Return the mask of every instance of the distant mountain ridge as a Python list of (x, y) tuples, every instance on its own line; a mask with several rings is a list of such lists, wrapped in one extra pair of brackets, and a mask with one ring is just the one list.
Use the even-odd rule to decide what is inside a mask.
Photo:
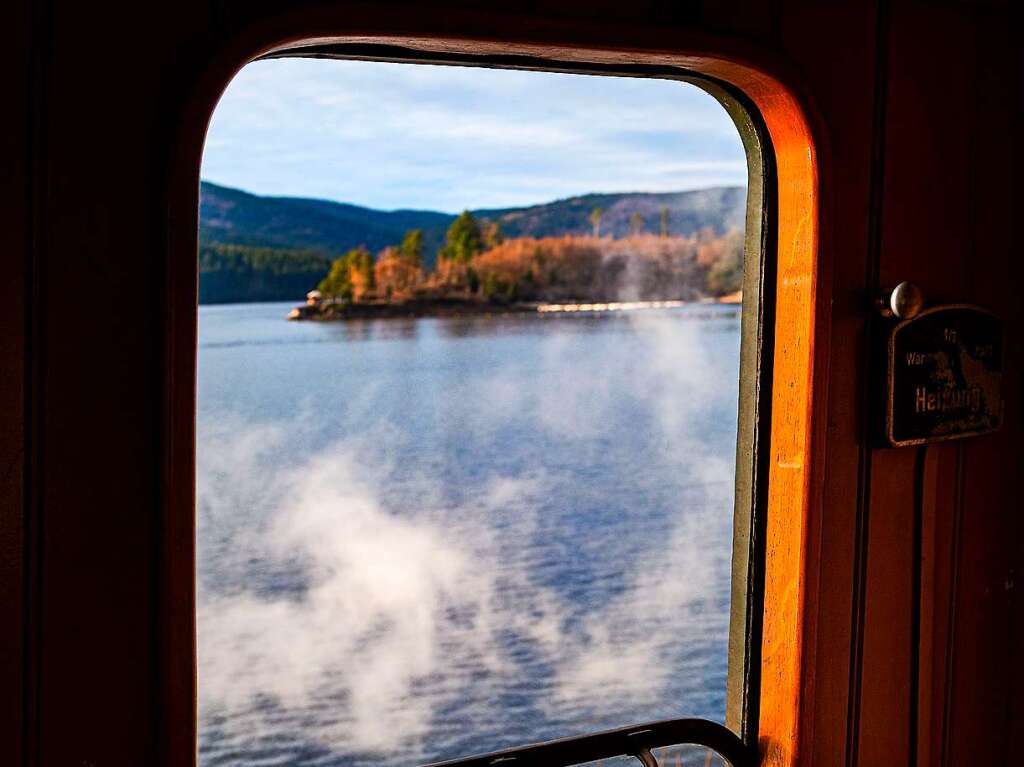
[(200, 206), (200, 242), (318, 251), (328, 255), (338, 255), (361, 244), (373, 251), (398, 243), (407, 229), (422, 228), (426, 239), (433, 247), (431, 252), (441, 245), (444, 232), (454, 217), (449, 214), (426, 211), (381, 211), (349, 204), (324, 200), (289, 197), (265, 197), (204, 181), (201, 185)]
[(537, 237), (592, 234), (591, 212), (596, 208), (601, 208), (600, 233), (623, 237), (631, 232), (633, 215), (639, 214), (643, 231), (659, 234), (662, 211), (667, 210), (668, 235), (689, 236), (708, 226), (720, 235), (733, 228), (743, 230), (747, 190), (743, 187), (713, 187), (694, 191), (659, 193), (593, 193), (522, 208), (486, 209), (472, 211), (476, 217), (499, 221), (503, 234), (514, 237)]
[[(415, 210), (383, 211), (340, 202), (292, 197), (265, 197), (205, 181), (201, 183), (200, 242), (315, 251), (332, 257), (362, 244), (373, 252), (400, 242), (407, 229), (423, 229), (426, 266), (431, 267), (454, 214)], [(689, 235), (707, 226), (721, 234), (732, 228), (743, 229), (746, 193), (745, 187), (717, 187), (686, 192), (589, 194), (521, 208), (485, 209), (472, 211), (475, 216), (497, 221), (506, 237), (539, 237), (591, 233), (590, 215), (595, 206), (602, 209), (600, 232), (620, 237), (630, 232), (633, 215), (640, 214), (644, 231), (659, 232), (661, 210), (667, 207), (669, 234)]]

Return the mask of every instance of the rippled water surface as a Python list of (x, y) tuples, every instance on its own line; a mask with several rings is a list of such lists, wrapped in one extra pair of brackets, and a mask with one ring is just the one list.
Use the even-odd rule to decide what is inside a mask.
[(200, 763), (211, 765), (410, 765), (647, 720), (688, 715), (724, 718), (739, 335), (738, 309), (715, 305), (598, 316), (516, 316), (326, 323), (286, 323), (287, 303), (204, 307), (200, 309), (198, 487)]

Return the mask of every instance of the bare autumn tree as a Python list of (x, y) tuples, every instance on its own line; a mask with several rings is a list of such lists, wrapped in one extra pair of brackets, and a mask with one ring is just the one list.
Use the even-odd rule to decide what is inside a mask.
[[(696, 262), (696, 238), (678, 236), (666, 238), (644, 233), (637, 236), (619, 239), (570, 236), (539, 238), (514, 238), (476, 257), (473, 264), (485, 296), (492, 300), (506, 301), (525, 300), (563, 301), (570, 300), (697, 300), (705, 295), (707, 268)], [(730, 285), (715, 283), (716, 290), (724, 290)]]
[(379, 254), (374, 267), (374, 280), (377, 293), (388, 300), (405, 300), (413, 296), (416, 289), (423, 280), (422, 268), (403, 248), (387, 247)]
[(603, 214), (603, 210), (599, 207), (594, 207), (589, 215), (589, 219), (592, 226), (593, 237), (600, 237), (600, 225)]
[(741, 290), (743, 286), (743, 254), (744, 244), (742, 234), (736, 229), (732, 229), (722, 237), (715, 241), (716, 258), (710, 265), (707, 275), (707, 287), (711, 295), (719, 296), (734, 293)]
[(660, 234), (662, 238), (668, 237), (669, 223), (669, 211), (667, 207), (662, 207), (660, 211)]
[(502, 232), (498, 221), (493, 221), (485, 220), (481, 225), (481, 234), (483, 241), (484, 248), (489, 249), (493, 248), (501, 244), (504, 240), (504, 236)]
[(643, 217), (635, 210), (630, 217), (630, 231), (633, 236), (637, 235), (642, 231), (644, 223)]
[(358, 248), (350, 253), (350, 278), (352, 294), (352, 300), (359, 302), (375, 289), (374, 274), (374, 260), (371, 254), (364, 248)]

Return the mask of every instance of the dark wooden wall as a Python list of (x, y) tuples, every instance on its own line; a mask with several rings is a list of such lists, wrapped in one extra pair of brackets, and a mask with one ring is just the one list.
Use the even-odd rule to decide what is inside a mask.
[[(493, 1), (310, 5), (312, 17), (374, 19), (373, 28), (398, 36), (446, 36), (686, 50), (688, 45), (735, 47), (786, 72), (812, 116), (820, 164), (822, 284), (827, 296), (827, 410), (822, 414), (824, 490), (813, 507), (810, 580), (819, 596), (807, 613), (808, 653), (800, 751), (803, 764), (966, 764), (1014, 763), (1024, 729), (1024, 627), (1020, 596), (1022, 491), (1021, 340), (1024, 336), (1015, 248), (1016, 135), (1010, 118), (1017, 44), (1006, 3), (961, 1), (663, 0)], [(165, 674), (167, 656), (190, 639), (167, 631), (167, 615), (188, 601), (162, 583), (169, 552), (181, 547), (189, 521), (167, 520), (168, 497), (186, 498), (193, 490), (166, 469), (172, 446), (191, 435), (189, 398), (169, 399), (170, 382), (193, 375), (190, 368), (170, 369), (171, 350), (194, 342), (194, 316), (172, 310), (161, 296), (182, 288), (173, 258), (190, 256), (196, 221), (168, 207), (175, 190), (195, 184), (202, 126), (217, 91), (249, 54), (250, 30), (296, 25), (306, 4), (281, 0), (182, 0), (148, 3), (15, 0), (0, 10), (7, 34), (2, 56), (6, 109), (2, 129), (3, 268), (0, 297), (0, 762), (15, 765), (180, 765), (192, 746), (178, 742), (189, 682)], [(1006, 426), (1000, 435), (930, 448), (923, 459), (921, 647), (912, 644), (915, 451), (874, 451), (866, 439), (868, 296), (903, 279), (916, 281), (931, 301), (970, 301), (1003, 316), (1009, 332)]]

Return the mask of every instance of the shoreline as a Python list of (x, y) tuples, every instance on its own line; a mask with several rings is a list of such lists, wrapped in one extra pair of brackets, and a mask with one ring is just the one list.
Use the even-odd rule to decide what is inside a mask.
[(498, 314), (532, 313), (537, 311), (537, 303), (517, 303), (501, 304), (485, 302), (437, 299), (398, 302), (363, 303), (346, 305), (328, 304), (304, 304), (294, 307), (287, 316), (287, 320), (324, 322), (371, 319), (383, 319), (472, 316)]
[(340, 305), (336, 304), (304, 304), (294, 307), (287, 316), (288, 321), (341, 322), (352, 320), (484, 316), (515, 314), (591, 314), (672, 309), (698, 305), (713, 305), (738, 306), (739, 302), (734, 295), (690, 301), (671, 299), (645, 301), (579, 302), (521, 302), (503, 303), (453, 299), (437, 299)]

